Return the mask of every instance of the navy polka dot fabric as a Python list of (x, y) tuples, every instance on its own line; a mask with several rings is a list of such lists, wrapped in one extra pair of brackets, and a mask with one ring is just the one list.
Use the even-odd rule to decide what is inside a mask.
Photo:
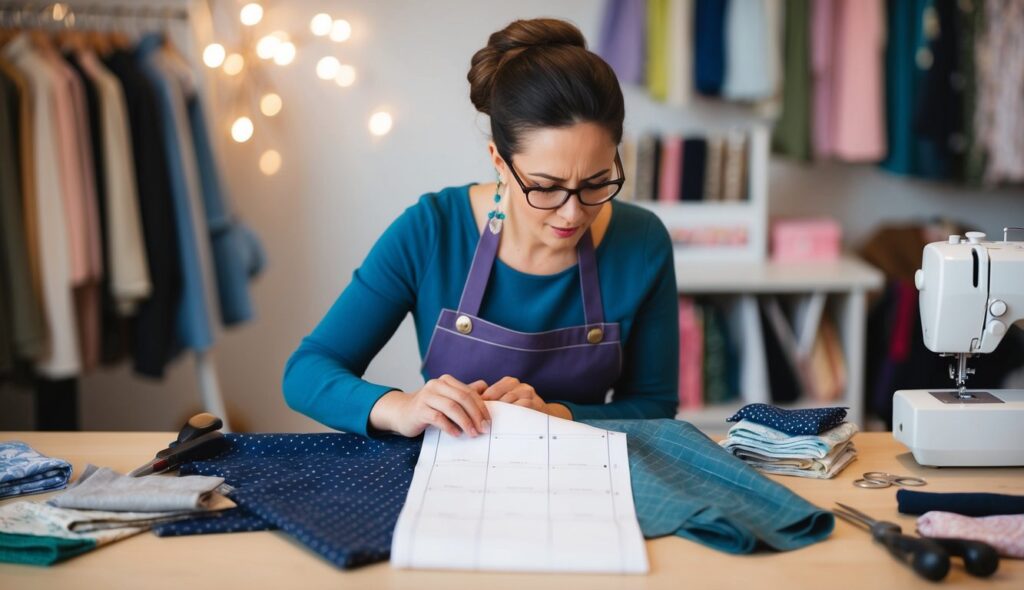
[(331, 433), (327, 434), (226, 434), (230, 449), (214, 459), (182, 465), (181, 474), (219, 475), (237, 489), (230, 495), (240, 507), (222, 516), (189, 520), (159, 527), (156, 534), (171, 535), (280, 529), (337, 566), (349, 568), (388, 559), (394, 526), (404, 503), (422, 441), (400, 437), (369, 439), (353, 434)]
[(761, 403), (747, 404), (726, 421), (735, 422), (745, 419), (758, 423), (791, 435), (817, 435), (838, 425), (845, 421), (847, 407), (836, 407), (790, 410), (784, 409)]

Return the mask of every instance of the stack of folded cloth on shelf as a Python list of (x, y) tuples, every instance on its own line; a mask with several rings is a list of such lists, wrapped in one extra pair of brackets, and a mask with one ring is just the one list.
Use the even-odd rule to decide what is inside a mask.
[(20, 501), (0, 506), (0, 562), (25, 563), (39, 565), (49, 565), (95, 548), (142, 532), (158, 524), (200, 516), (214, 516), (236, 504), (222, 495), (232, 490), (223, 484), (223, 478), (202, 476), (175, 477), (155, 476), (136, 478), (125, 476), (108, 469), (90, 465), (68, 490), (44, 503)]
[(967, 539), (989, 543), (1004, 557), (1024, 559), (1024, 496), (986, 493), (929, 493), (901, 489), (897, 493), (899, 513), (919, 515), (916, 525), (918, 533), (923, 537)]
[(787, 410), (764, 404), (748, 404), (726, 421), (738, 423), (729, 430), (727, 438), (719, 443), (723, 448), (755, 468), (767, 473), (830, 480), (856, 458), (857, 452), (851, 440), (859, 428), (853, 423), (845, 421), (846, 408), (836, 407), (799, 410)]

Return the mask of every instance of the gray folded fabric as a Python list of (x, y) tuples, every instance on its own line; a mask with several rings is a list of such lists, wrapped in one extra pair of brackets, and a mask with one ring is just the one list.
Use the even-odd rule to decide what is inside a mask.
[(108, 469), (89, 465), (77, 481), (63, 493), (49, 500), (49, 504), (58, 507), (85, 510), (148, 512), (191, 511), (208, 509), (213, 498), (213, 493), (223, 484), (224, 478), (198, 475), (177, 477), (163, 476), (129, 477)]

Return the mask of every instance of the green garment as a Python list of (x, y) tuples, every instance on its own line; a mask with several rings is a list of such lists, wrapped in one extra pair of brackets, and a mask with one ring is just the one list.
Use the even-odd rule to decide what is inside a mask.
[(56, 537), (4, 533), (0, 532), (0, 562), (24, 564), (42, 566), (48, 566), (89, 551), (96, 547), (96, 541), (92, 539), (72, 539)]
[(648, 90), (655, 99), (662, 101), (667, 100), (668, 86), (668, 37), (669, 0), (647, 0), (647, 66), (646, 78)]
[(806, 161), (812, 158), (811, 139), (811, 108), (810, 35), (810, 0), (791, 0), (786, 4), (785, 12), (784, 81), (782, 95), (782, 111), (774, 129), (773, 140), (773, 147), (776, 152)]

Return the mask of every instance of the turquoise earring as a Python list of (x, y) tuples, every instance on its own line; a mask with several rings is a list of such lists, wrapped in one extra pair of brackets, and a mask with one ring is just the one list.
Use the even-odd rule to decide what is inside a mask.
[(492, 234), (497, 234), (501, 232), (505, 215), (501, 210), (500, 206), (502, 181), (500, 175), (497, 177), (497, 184), (494, 196), (495, 209), (489, 212), (488, 213), (488, 227)]

